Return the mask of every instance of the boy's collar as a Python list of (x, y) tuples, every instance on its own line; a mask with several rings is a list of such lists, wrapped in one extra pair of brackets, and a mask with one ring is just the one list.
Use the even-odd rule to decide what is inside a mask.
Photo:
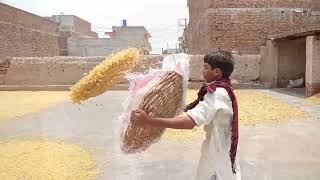
[(216, 80), (209, 83), (205, 83), (205, 84), (207, 91), (207, 92), (212, 93), (216, 91), (217, 85), (218, 84), (223, 84), (228, 86), (232, 89), (233, 89), (232, 84), (231, 86), (230, 79), (228, 78), (221, 78), (223, 79)]

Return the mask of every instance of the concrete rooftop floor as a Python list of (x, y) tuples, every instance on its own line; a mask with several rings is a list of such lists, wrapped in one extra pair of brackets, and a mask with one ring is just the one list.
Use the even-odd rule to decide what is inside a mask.
[[(93, 150), (98, 166), (103, 172), (99, 179), (125, 180), (132, 179), (143, 180), (182, 179), (187, 180), (194, 178), (200, 153), (201, 144), (205, 136), (200, 133), (188, 139), (163, 138), (160, 142), (153, 145), (146, 151), (140, 154), (128, 155), (122, 153), (119, 147), (119, 132), (121, 124), (117, 117), (123, 112), (122, 104), (129, 92), (124, 91), (112, 91), (86, 102), (82, 105), (75, 105), (68, 102), (61, 103), (44, 111), (0, 123), (0, 140), (15, 138), (50, 138), (63, 140), (67, 142), (79, 144), (89, 149)], [(256, 90), (265, 93), (299, 107), (310, 113), (310, 118), (297, 120), (293, 119), (276, 123), (268, 123), (252, 126), (240, 126), (240, 158), (243, 180), (318, 180), (320, 176), (320, 105), (306, 105), (302, 96), (275, 90)]]

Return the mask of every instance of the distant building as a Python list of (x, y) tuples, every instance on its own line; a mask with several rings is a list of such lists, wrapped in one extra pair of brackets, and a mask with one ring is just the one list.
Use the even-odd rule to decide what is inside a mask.
[(92, 31), (91, 28), (91, 23), (88, 22), (74, 15), (54, 15), (50, 17), (45, 17), (57, 23), (58, 23), (58, 29), (60, 37), (59, 38), (59, 55), (63, 56), (67, 56), (68, 54), (68, 48), (67, 39), (71, 37), (86, 38), (98, 38), (98, 34), (97, 33)]
[(162, 54), (174, 54), (178, 53), (178, 50), (175, 48), (169, 48), (167, 49), (162, 51)]
[(179, 51), (183, 53), (188, 53), (188, 49), (187, 38), (186, 31), (187, 33), (187, 28), (185, 28), (181, 37), (180, 36), (178, 40), (179, 42)]
[(108, 38), (83, 38), (73, 37), (68, 40), (68, 51), (70, 56), (105, 56), (111, 53), (119, 51), (124, 49), (133, 47), (136, 48), (140, 48), (144, 54), (148, 54), (152, 49), (149, 40), (151, 36), (144, 26), (127, 26), (126, 21), (123, 21), (123, 25), (119, 27), (115, 26), (112, 27), (113, 31), (104, 33), (110, 37)]
[(54, 21), (58, 23), (58, 30), (62, 32), (70, 32), (74, 33), (75, 36), (80, 37), (87, 37), (89, 38), (94, 37), (98, 37), (98, 35), (97, 33), (92, 31), (91, 28), (91, 23), (88, 22), (74, 15), (54, 15), (52, 16), (47, 18)]
[(144, 26), (127, 26), (127, 21), (123, 20), (122, 26), (118, 27), (116, 26), (112, 27), (112, 32), (105, 32), (111, 38), (98, 38), (98, 33), (91, 31), (91, 23), (84, 20), (74, 15), (54, 15), (50, 17), (42, 17), (25, 11), (5, 4), (0, 2), (0, 38), (2, 43), (0, 49), (0, 58), (10, 57), (33, 56), (105, 56), (117, 51), (131, 47), (140, 48), (144, 54), (149, 54), (151, 47), (149, 40), (151, 36)]

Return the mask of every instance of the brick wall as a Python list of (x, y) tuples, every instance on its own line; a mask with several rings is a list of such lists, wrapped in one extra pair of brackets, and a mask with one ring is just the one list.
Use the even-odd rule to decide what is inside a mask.
[(315, 12), (301, 13), (303, 12), (296, 12), (289, 9), (258, 9), (254, 8), (248, 9), (232, 9), (208, 9), (205, 16), (207, 18), (202, 18), (196, 28), (193, 28), (193, 32), (189, 32), (188, 45), (189, 43), (189, 52), (193, 54), (202, 53), (206, 53), (211, 50), (214, 50), (219, 48), (238, 51), (241, 54), (259, 54), (260, 46), (265, 46), (268, 35), (292, 32), (296, 30), (318, 25), (320, 22), (320, 14)]
[(313, 9), (319, 8), (318, 3), (315, 3), (319, 0), (209, 0), (208, 4), (209, 8), (280, 8), (278, 7), (283, 8), (283, 7), (288, 8), (315, 8)]
[(239, 53), (248, 54), (258, 54), (260, 50), (260, 46), (264, 46), (269, 35), (289, 32), (293, 32), (298, 29), (301, 29), (316, 25), (320, 23), (320, 15), (305, 14), (288, 10), (281, 10), (275, 9), (267, 11), (253, 9), (248, 11), (246, 10), (213, 10), (209, 15), (209, 32), (211, 32), (208, 37), (211, 50), (220, 48), (237, 50)]
[(58, 45), (59, 43), (59, 56), (68, 56), (69, 52), (68, 54), (68, 46), (67, 39), (70, 37), (78, 35), (69, 31), (60, 31), (59, 34)]
[[(290, 1), (259, 1), (261, 0), (247, 1), (242, 0), (236, 1), (227, 0), (211, 1), (207, 2), (208, 8), (203, 7), (203, 4), (206, 4), (206, 0), (202, 0), (198, 2), (194, 0), (190, 0), (189, 4), (190, 20), (187, 32), (187, 37), (188, 49), (190, 54), (202, 54), (220, 48), (237, 51), (241, 54), (259, 54), (260, 46), (264, 46), (269, 35), (291, 32), (300, 29), (320, 24), (320, 11), (312, 11), (309, 9), (302, 10), (294, 9), (289, 9), (296, 7), (312, 7), (311, 3), (306, 3), (310, 1), (293, 1), (296, 3), (287, 3)], [(259, 4), (263, 4), (263, 2), (268, 2), (266, 7), (277, 7), (275, 8), (262, 8), (262, 5), (254, 5), (255, 3)], [(280, 7), (290, 7), (288, 8), (278, 8)]]
[(72, 37), (73, 38), (78, 38), (82, 37), (82, 35), (76, 32), (70, 31), (59, 31), (59, 37), (58, 41), (59, 47), (59, 56), (65, 56), (72, 55), (72, 53), (69, 53), (68, 50), (68, 38)]
[(2, 3), (0, 3), (0, 21), (3, 22), (9, 22), (13, 24), (19, 25), (30, 28), (40, 30), (45, 32), (56, 33), (57, 31), (57, 24), (49, 20), (44, 18), (27, 12), (7, 5)]
[(8, 56), (53, 56), (58, 55), (58, 37), (57, 24), (49, 20), (15, 8), (4, 4), (0, 2), (0, 40), (1, 44), (0, 49), (0, 58)]
[(98, 37), (98, 34), (95, 32), (91, 31), (91, 23), (88, 22), (82, 19), (75, 16), (74, 17), (74, 30), (79, 33), (82, 34), (87, 35), (93, 37)]
[(196, 27), (194, 28), (188, 28), (187, 33), (187, 43), (189, 51), (188, 53), (191, 54), (203, 54), (210, 51), (209, 40), (208, 35), (210, 34), (208, 30), (209, 28), (209, 24), (208, 26), (209, 21), (208, 17), (204, 17), (200, 19)]
[(190, 18), (189, 19), (189, 29), (195, 27), (196, 25), (204, 14), (205, 14), (206, 10), (208, 7), (208, 0), (188, 0), (189, 14)]
[(318, 36), (308, 36), (306, 42), (307, 49), (306, 56), (307, 61), (306, 65), (307, 67), (306, 74), (306, 94), (307, 96), (311, 96), (315, 94), (320, 93), (320, 37)]
[(10, 58), (6, 58), (4, 59), (0, 59), (0, 85), (6, 84), (5, 83), (5, 77), (7, 73), (9, 68), (10, 68)]

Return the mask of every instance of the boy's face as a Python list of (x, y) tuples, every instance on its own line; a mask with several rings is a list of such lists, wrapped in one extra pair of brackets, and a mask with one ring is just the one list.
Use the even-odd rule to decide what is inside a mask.
[(218, 68), (212, 68), (210, 64), (206, 63), (204, 63), (203, 73), (203, 77), (206, 83), (209, 83), (216, 80), (220, 79), (222, 77), (222, 73), (220, 69)]

